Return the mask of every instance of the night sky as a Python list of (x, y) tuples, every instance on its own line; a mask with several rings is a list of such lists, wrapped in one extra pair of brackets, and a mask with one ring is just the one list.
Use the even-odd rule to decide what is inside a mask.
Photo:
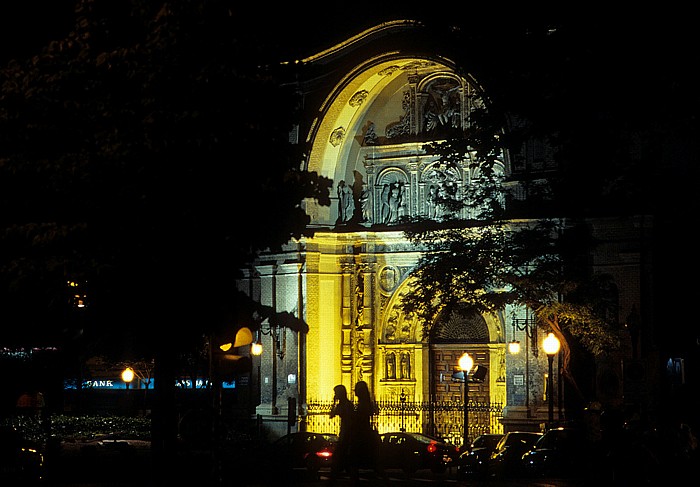
[(21, 0), (14, 2), (3, 2), (0, 8), (0, 63), (5, 63), (13, 58), (20, 58), (40, 51), (50, 40), (63, 38), (73, 27), (73, 10), (74, 0)]
[[(491, 7), (474, 3), (458, 13), (445, 5), (434, 9), (406, 5), (406, 2), (378, 2), (374, 4), (360, 4), (340, 2), (295, 2), (278, 4), (272, 9), (267, 3), (249, 4), (231, 0), (232, 10), (241, 20), (241, 32), (248, 36), (264, 38), (278, 44), (279, 51), (293, 51), (304, 45), (303, 51), (321, 50), (382, 21), (401, 19), (414, 19), (442, 25), (460, 25), (463, 30), (478, 30), (504, 33), (532, 20), (548, 22), (554, 20), (577, 24), (582, 43), (613, 42), (612, 49), (619, 50), (621, 56), (638, 48), (659, 52), (664, 51), (672, 59), (692, 52), (697, 44), (697, 30), (691, 21), (696, 16), (682, 9), (636, 8), (617, 13), (599, 9), (588, 3), (586, 9), (574, 10), (568, 6), (562, 13), (550, 8), (538, 10), (531, 7)], [(14, 2), (3, 2), (0, 6), (0, 62), (37, 52), (50, 40), (62, 38), (73, 26), (75, 0), (21, 0)], [(654, 66), (650, 64), (650, 75), (654, 75)]]

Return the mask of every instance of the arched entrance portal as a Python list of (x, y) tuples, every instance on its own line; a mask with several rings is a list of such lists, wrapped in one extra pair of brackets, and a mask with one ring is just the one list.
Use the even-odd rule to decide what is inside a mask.
[[(474, 365), (490, 369), (489, 330), (486, 321), (482, 315), (461, 303), (440, 316), (436, 322), (430, 337), (431, 389), (431, 397), (436, 401), (460, 400), (461, 394), (461, 384), (452, 381), (452, 373), (458, 370), (458, 361), (463, 352), (468, 352), (474, 360)], [(470, 387), (470, 397), (474, 400), (480, 402), (489, 402), (489, 387), (488, 380), (483, 382), (475, 383)]]
[(479, 366), (481, 371), (477, 381), (469, 382), (470, 435), (471, 439), (481, 433), (497, 431), (501, 426), (493, 424), (492, 407), (499, 408), (505, 388), (504, 375), (504, 347), (501, 339), (502, 322), (497, 315), (483, 315), (465, 304), (461, 303), (442, 313), (437, 319), (431, 331), (429, 339), (430, 394), (431, 400), (436, 406), (433, 415), (433, 434), (445, 437), (461, 438), (462, 433), (463, 419), (454, 420), (454, 411), (447, 411), (439, 405), (448, 404), (463, 403), (463, 382), (453, 380), (453, 373), (459, 371), (458, 360), (466, 352), (472, 356), (475, 367)]

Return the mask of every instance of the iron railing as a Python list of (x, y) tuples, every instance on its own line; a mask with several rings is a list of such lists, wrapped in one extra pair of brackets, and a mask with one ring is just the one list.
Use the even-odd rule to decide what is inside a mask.
[[(375, 426), (380, 433), (391, 431), (402, 431), (419, 432), (436, 436), (456, 445), (462, 445), (464, 416), (464, 403), (460, 401), (443, 401), (439, 402), (421, 401), (381, 400), (377, 402), (379, 412), (375, 419)], [(496, 403), (469, 401), (468, 405), (469, 421), (468, 432), (471, 439), (485, 433), (503, 433), (503, 426), (501, 422), (503, 415), (503, 403)], [(333, 405), (332, 401), (307, 401), (305, 421), (307, 430), (312, 431), (338, 433), (339, 421), (337, 418), (330, 419), (329, 414)]]

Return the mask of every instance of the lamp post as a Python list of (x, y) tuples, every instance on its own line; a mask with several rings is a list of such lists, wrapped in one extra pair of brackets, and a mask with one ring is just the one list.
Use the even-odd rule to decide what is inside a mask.
[(131, 367), (127, 367), (122, 371), (121, 376), (122, 380), (125, 382), (126, 388), (126, 406), (129, 413), (131, 412), (131, 399), (129, 389), (130, 389), (130, 385), (133, 380), (135, 375), (134, 371)]
[(468, 375), (473, 366), (473, 358), (466, 352), (459, 358), (459, 366), (463, 373), (464, 385), (464, 413), (463, 436), (463, 449), (465, 452), (469, 445), (468, 430), (469, 423), (468, 420), (468, 396), (469, 390), (468, 379)]
[(525, 376), (524, 380), (525, 384), (525, 406), (527, 419), (531, 417), (530, 398), (529, 356), (531, 347), (534, 356), (537, 357), (537, 347), (532, 345), (536, 345), (537, 337), (537, 329), (534, 321), (528, 314), (524, 319), (520, 319), (513, 317), (512, 323), (513, 329), (513, 340), (508, 345), (509, 354), (515, 355), (519, 354), (521, 349), (520, 343), (516, 338), (516, 331), (525, 331)]
[(550, 332), (543, 341), (543, 347), (548, 359), (548, 381), (547, 388), (548, 410), (548, 426), (551, 427), (553, 420), (553, 405), (554, 401), (553, 388), (553, 357), (559, 352), (560, 346), (560, 342), (554, 334)]

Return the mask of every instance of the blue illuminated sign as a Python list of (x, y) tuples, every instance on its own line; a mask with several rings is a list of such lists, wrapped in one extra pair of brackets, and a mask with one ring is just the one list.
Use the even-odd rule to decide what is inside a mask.
[[(127, 385), (122, 379), (98, 379), (94, 380), (87, 380), (83, 382), (82, 389), (90, 390), (127, 390)], [(150, 382), (143, 380), (137, 385), (135, 380), (128, 388), (132, 390), (153, 389), (155, 380), (151, 379)], [(192, 389), (192, 381), (189, 379), (176, 380), (176, 387), (187, 389)], [(64, 390), (73, 390), (78, 389), (78, 382), (75, 380), (64, 380)], [(203, 389), (207, 388), (209, 383), (207, 379), (198, 378), (195, 382), (195, 389)], [(222, 383), (223, 389), (232, 389), (236, 388), (236, 381)]]

